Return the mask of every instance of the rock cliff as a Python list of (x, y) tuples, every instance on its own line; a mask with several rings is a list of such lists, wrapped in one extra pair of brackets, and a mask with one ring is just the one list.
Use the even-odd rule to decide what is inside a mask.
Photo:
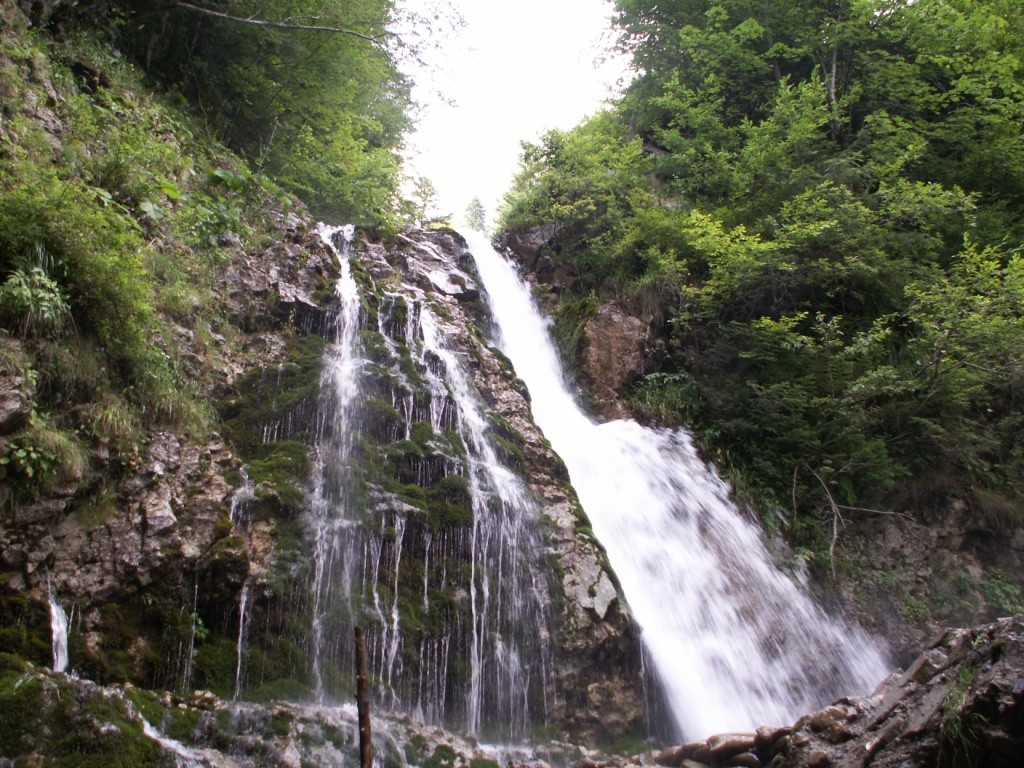
[[(198, 685), (228, 693), (242, 681), (234, 680), (241, 591), (247, 585), (250, 626), (262, 627), (245, 648), (248, 679), (263, 678), (261, 697), (287, 683), (299, 694), (311, 684), (309, 667), (288, 649), (307, 645), (309, 571), (299, 559), (311, 533), (302, 519), (310, 446), (304, 421), (314, 417), (319, 365), (333, 295), (322, 288), (337, 275), (337, 261), (306, 223), (282, 218), (279, 242), (257, 253), (236, 248), (219, 290), (237, 333), (215, 371), (199, 371), (222, 410), (226, 438), (216, 434), (202, 442), (165, 431), (150, 435), (128, 472), (97, 494), (93, 484), (70, 482), (31, 504), (16, 504), (2, 529), (7, 613), (22, 629), (22, 639), (7, 648), (45, 664), (49, 651), (48, 595), (52, 595), (72, 612), (71, 666), (99, 680), (185, 690)], [(444, 318), (445, 342), (470, 362), (472, 382), (489, 412), (496, 444), (524, 479), (543, 517), (543, 546), (556, 577), (544, 599), (555, 660), (545, 721), (577, 739), (602, 743), (644, 730), (643, 686), (636, 634), (599, 546), (591, 538), (560, 463), (531, 422), (528, 400), (505, 361), (485, 343), (477, 322), (486, 320), (463, 243), (453, 234), (412, 232), (382, 244), (361, 240), (352, 257), (366, 285), (363, 342), (374, 345), (384, 296), (377, 285), (408, 284), (418, 293), (409, 302), (431, 303)], [(6, 431), (11, 435), (25, 422), (32, 396), (30, 385), (13, 365), (3, 380)], [(390, 461), (412, 424), (405, 421), (377, 436), (376, 459)], [(429, 532), (414, 514), (404, 533), (408, 549)], [(383, 503), (411, 508), (383, 491), (389, 480), (377, 479)], [(378, 382), (377, 395), (393, 397), (392, 382)], [(428, 492), (443, 478), (419, 475)], [(286, 421), (293, 426), (268, 437), (266, 430)], [(240, 491), (245, 467), (253, 488)], [(199, 352), (184, 358), (199, 367)], [(8, 340), (12, 359), (18, 343)]]

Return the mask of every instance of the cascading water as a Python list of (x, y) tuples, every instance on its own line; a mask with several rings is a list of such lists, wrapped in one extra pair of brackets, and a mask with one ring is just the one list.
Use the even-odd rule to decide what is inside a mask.
[(543, 318), (535, 308), (528, 288), (481, 234), (467, 236), (489, 299), (503, 350), (529, 388), (535, 421), (566, 463), (572, 483), (618, 577), (682, 735), (696, 737), (727, 730), (793, 722), (795, 717), (841, 694), (864, 693), (882, 679), (888, 666), (875, 642), (855, 628), (829, 618), (784, 575), (774, 568), (757, 531), (729, 501), (729, 489), (699, 458), (687, 432), (647, 429), (630, 420), (596, 424), (580, 410), (565, 382)]
[[(353, 657), (352, 627), (359, 623), (365, 631), (369, 667), (378, 704), (412, 713), (429, 723), (446, 723), (474, 732), (514, 739), (544, 719), (550, 663), (546, 628), (548, 592), (537, 525), (537, 510), (520, 481), (499, 458), (492, 442), (493, 428), (463, 358), (446, 340), (455, 330), (431, 304), (439, 300), (418, 287), (388, 278), (389, 289), (362, 298), (349, 262), (351, 233), (323, 228), (320, 235), (336, 249), (342, 272), (336, 291), (340, 303), (324, 359), (307, 516), (311, 533), (312, 670), (317, 699), (323, 702), (344, 696)], [(426, 243), (408, 242), (426, 259), (443, 257)]]
[[(246, 577), (240, 592), (239, 604), (238, 630), (236, 644), (236, 666), (233, 699), (238, 700), (241, 691), (243, 671), (243, 663), (246, 638), (251, 576)], [(242, 483), (233, 494), (230, 509), (230, 520), (235, 527), (240, 530), (246, 530), (251, 522), (247, 513), (249, 507), (256, 497), (255, 488), (246, 470), (241, 468)]]
[(49, 606), (51, 625), (53, 672), (66, 672), (69, 663), (68, 648), (68, 638), (69, 624), (67, 615), (51, 590), (49, 594)]
[[(354, 227), (329, 228), (321, 225), (320, 234), (325, 244), (334, 249), (336, 240), (340, 245), (336, 252), (342, 272), (335, 289), (340, 308), (334, 319), (332, 343), (328, 347), (321, 377), (321, 413), (333, 415), (332, 423), (318, 418), (312, 489), (308, 512), (314, 525), (312, 637), (314, 682), (317, 698), (322, 702), (325, 694), (322, 661), (341, 642), (342, 649), (350, 647), (324, 631), (335, 583), (340, 580), (343, 593), (348, 595), (353, 579), (351, 570), (354, 552), (348, 551), (338, 563), (345, 544), (344, 530), (354, 525), (353, 519), (345, 514), (349, 506), (344, 494), (351, 486), (350, 456), (355, 432), (351, 427), (352, 406), (358, 394), (358, 371), (361, 363), (356, 346), (359, 318), (359, 294), (348, 262)], [(352, 606), (350, 601), (346, 607), (351, 614)]]
[[(467, 448), (468, 478), (472, 504), (470, 599), (472, 635), (470, 651), (470, 679), (466, 723), (470, 733), (478, 733), (486, 709), (506, 722), (509, 734), (521, 735), (530, 721), (530, 673), (539, 675), (541, 691), (546, 690), (548, 656), (546, 628), (543, 575), (530, 567), (541, 548), (536, 526), (537, 512), (518, 477), (500, 462), (487, 436), (489, 426), (480, 410), (458, 356), (443, 344), (438, 319), (425, 310), (420, 318), (425, 357), (434, 356), (443, 363), (452, 397), (458, 406), (460, 434)], [(537, 665), (530, 665), (529, 658), (537, 659)]]

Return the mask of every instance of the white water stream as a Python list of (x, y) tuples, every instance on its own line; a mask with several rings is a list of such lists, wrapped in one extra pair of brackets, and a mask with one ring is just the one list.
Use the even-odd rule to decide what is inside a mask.
[(68, 636), (69, 624), (67, 615), (63, 608), (56, 598), (51, 590), (49, 594), (49, 607), (51, 623), (52, 651), (53, 662), (52, 666), (53, 672), (66, 672), (69, 663), (68, 648)]
[(594, 422), (580, 410), (564, 379), (544, 318), (536, 310), (528, 288), (481, 233), (467, 234), (498, 327), (500, 346), (530, 390), (534, 419), (568, 467), (571, 481), (620, 581), (682, 736), (695, 738), (722, 731), (786, 724), (839, 695), (867, 693), (888, 672), (884, 654), (875, 642), (858, 629), (826, 616), (793, 582), (774, 567), (757, 530), (730, 502), (728, 487), (700, 459), (687, 432), (648, 429), (632, 421)]
[[(356, 351), (360, 307), (358, 287), (351, 273), (349, 251), (354, 233), (354, 226), (330, 227), (320, 224), (319, 231), (322, 240), (337, 255), (341, 275), (335, 287), (340, 309), (334, 320), (334, 341), (328, 346), (320, 382), (321, 396), (332, 406), (324, 412), (334, 414), (337, 426), (319, 423), (310, 502), (310, 515), (314, 522), (312, 639), (313, 675), (317, 699), (322, 703), (325, 697), (322, 662), (328, 648), (336, 645), (344, 639), (329, 636), (324, 629), (334, 587), (341, 587), (344, 596), (349, 596), (354, 564), (349, 557), (337, 562), (344, 549), (345, 530), (355, 524), (352, 519), (337, 511), (348, 508), (344, 495), (349, 486), (343, 478), (349, 470), (348, 459), (355, 436), (350, 424), (353, 406), (358, 396), (358, 374), (362, 362)], [(334, 234), (341, 234), (340, 250), (334, 248)], [(337, 566), (342, 572), (341, 579), (335, 578), (333, 572)]]

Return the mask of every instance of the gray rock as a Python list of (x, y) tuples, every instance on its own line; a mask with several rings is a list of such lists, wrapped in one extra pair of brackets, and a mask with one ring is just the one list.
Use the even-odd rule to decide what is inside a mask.
[(609, 418), (621, 418), (629, 415), (620, 400), (625, 390), (645, 372), (646, 352), (649, 342), (649, 329), (641, 319), (626, 314), (616, 303), (602, 305), (584, 327), (584, 339), (578, 362), (580, 370), (580, 381), (598, 404), (603, 415)]

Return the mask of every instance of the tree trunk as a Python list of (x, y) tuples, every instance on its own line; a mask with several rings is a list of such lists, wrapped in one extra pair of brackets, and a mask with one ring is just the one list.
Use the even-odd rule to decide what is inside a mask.
[(373, 752), (367, 667), (365, 640), (361, 627), (354, 627), (355, 639), (356, 665), (357, 670), (356, 681), (357, 706), (360, 750), (360, 760), (361, 768), (372, 768), (373, 762)]

